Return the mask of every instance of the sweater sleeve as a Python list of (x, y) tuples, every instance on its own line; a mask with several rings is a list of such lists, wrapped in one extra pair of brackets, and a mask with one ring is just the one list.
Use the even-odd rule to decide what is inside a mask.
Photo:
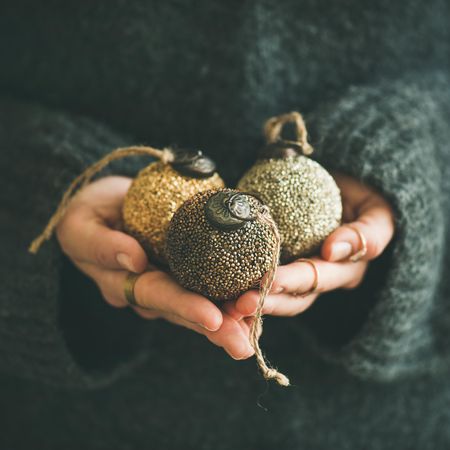
[(450, 79), (447, 73), (435, 72), (409, 74), (398, 80), (381, 80), (369, 86), (352, 86), (339, 98), (319, 106), (307, 119), (316, 151), (315, 156), (328, 169), (348, 174), (376, 188), (391, 204), (395, 210), (396, 232), (394, 239), (383, 256), (371, 263), (363, 284), (355, 291), (339, 291), (323, 296), (303, 318), (307, 337), (316, 349), (327, 358), (342, 365), (353, 374), (366, 379), (389, 380), (408, 375), (446, 370), (450, 369), (450, 287), (448, 274), (449, 258), (450, 180)]
[[(105, 127), (85, 118), (46, 109), (42, 107), (3, 98), (0, 102), (0, 167), (2, 175), (2, 188), (0, 192), (0, 247), (2, 251), (1, 265), (0, 316), (0, 371), (57, 385), (91, 387), (105, 384), (144, 359), (143, 322), (128, 310), (119, 310), (109, 307), (103, 300), (95, 284), (76, 269), (61, 251), (55, 237), (44, 244), (37, 255), (31, 255), (27, 249), (32, 239), (41, 232), (68, 185), (83, 169), (116, 147), (125, 145), (124, 138)], [(131, 175), (134, 166), (128, 162), (114, 168), (114, 174)]]

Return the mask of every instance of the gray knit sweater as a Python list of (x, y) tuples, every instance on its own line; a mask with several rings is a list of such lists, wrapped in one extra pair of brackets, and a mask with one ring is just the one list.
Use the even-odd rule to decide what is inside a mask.
[[(0, 5), (0, 249), (0, 449), (251, 449), (450, 449), (450, 284), (449, 280), (450, 160), (450, 7), (446, 1), (375, 2), (308, 0), (221, 1), (164, 1), (28, 2), (21, 0)], [(260, 128), (265, 117), (294, 109), (304, 112), (317, 159), (329, 169), (345, 172), (377, 188), (394, 205), (397, 235), (385, 253), (371, 264), (363, 284), (354, 291), (337, 291), (320, 297), (309, 311), (295, 318), (266, 318), (262, 345), (270, 359), (289, 375), (295, 386), (285, 389), (263, 383), (253, 361), (234, 361), (202, 337), (161, 321), (143, 321), (127, 310), (108, 308), (95, 285), (72, 266), (53, 238), (35, 257), (26, 252), (29, 242), (41, 231), (69, 182), (86, 167), (116, 146), (144, 143), (159, 146), (175, 143), (204, 150), (217, 160), (220, 172), (231, 186), (253, 161), (262, 142)], [(148, 160), (136, 157), (104, 171), (133, 176)]]

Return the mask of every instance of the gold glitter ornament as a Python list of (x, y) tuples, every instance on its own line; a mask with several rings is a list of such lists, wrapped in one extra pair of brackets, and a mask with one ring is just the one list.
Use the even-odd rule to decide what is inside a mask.
[(224, 183), (216, 172), (216, 166), (214, 162), (200, 152), (190, 152), (168, 148), (162, 150), (146, 146), (133, 146), (115, 149), (83, 171), (80, 175), (75, 178), (63, 195), (59, 205), (41, 234), (30, 244), (29, 251), (35, 254), (45, 240), (50, 238), (54, 230), (64, 215), (71, 199), (77, 190), (88, 184), (93, 177), (111, 162), (117, 160), (136, 155), (146, 155), (158, 159), (140, 171), (124, 201), (123, 212), (124, 229), (139, 240), (151, 257), (156, 257), (160, 262), (164, 262), (164, 234), (174, 211), (190, 196), (202, 190), (224, 187)]
[(159, 161), (150, 164), (139, 172), (129, 189), (124, 200), (122, 211), (124, 230), (137, 239), (151, 258), (164, 263), (166, 262), (165, 251), (166, 232), (170, 221), (176, 210), (189, 198), (195, 194), (202, 191), (224, 187), (224, 183), (218, 174), (214, 173), (206, 178), (198, 178), (180, 173), (170, 164)]
[[(263, 148), (259, 159), (244, 175), (239, 182), (237, 187), (242, 190), (257, 194), (270, 208), (273, 217), (277, 224), (281, 237), (281, 261), (285, 262), (317, 252), (326, 237), (340, 225), (342, 217), (342, 203), (340, 191), (333, 178), (321, 165), (306, 156), (312, 153), (312, 148), (307, 141), (307, 133), (302, 116), (297, 111), (268, 119), (265, 125), (265, 132), (268, 145)], [(297, 141), (288, 141), (280, 138), (283, 126), (289, 122), (294, 122), (297, 135)]]

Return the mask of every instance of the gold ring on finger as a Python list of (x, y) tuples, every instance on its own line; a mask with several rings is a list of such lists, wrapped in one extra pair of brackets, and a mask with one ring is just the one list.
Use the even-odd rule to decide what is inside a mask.
[(137, 274), (132, 272), (129, 272), (126, 277), (124, 284), (124, 292), (126, 300), (127, 301), (129, 305), (136, 306), (140, 306), (137, 302), (135, 297), (134, 290), (135, 285), (138, 279), (141, 274)]
[(360, 249), (355, 253), (349, 257), (349, 260), (353, 262), (357, 262), (363, 258), (366, 255), (367, 251), (367, 241), (363, 233), (355, 226), (350, 224), (346, 224), (345, 226), (352, 229), (352, 230), (356, 232), (359, 238), (360, 242)]
[(294, 296), (306, 297), (307, 296), (313, 293), (317, 290), (319, 283), (319, 273), (318, 269), (316, 265), (312, 260), (305, 258), (301, 258), (296, 260), (296, 262), (304, 262), (309, 264), (312, 268), (314, 272), (314, 280), (312, 285), (310, 289), (307, 291), (301, 294), (296, 293)]

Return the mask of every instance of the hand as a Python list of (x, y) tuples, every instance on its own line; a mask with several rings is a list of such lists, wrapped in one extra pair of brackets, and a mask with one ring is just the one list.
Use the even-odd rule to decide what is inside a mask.
[(132, 237), (120, 231), (121, 225), (121, 209), (124, 198), (132, 180), (124, 177), (112, 176), (102, 178), (81, 189), (71, 201), (63, 218), (55, 231), (62, 250), (78, 268), (96, 283), (106, 301), (114, 307), (124, 307), (128, 306), (124, 293), (124, 282), (129, 271), (142, 274), (136, 282), (134, 291), (137, 302), (143, 307), (133, 307), (134, 311), (142, 317), (148, 319), (162, 318), (168, 321), (195, 331), (205, 336), (213, 343), (224, 348), (227, 353), (235, 359), (246, 359), (254, 353), (249, 343), (249, 325), (244, 321), (238, 322), (222, 311), (206, 298), (182, 288), (166, 273), (155, 268), (150, 270), (146, 254), (138, 242)]
[[(302, 297), (301, 293), (307, 293), (314, 284), (315, 274), (311, 265), (305, 262), (295, 262), (279, 267), (271, 290), (271, 294), (267, 296), (262, 313), (279, 316), (294, 316), (306, 310), (321, 293), (339, 288), (350, 289), (356, 288), (361, 282), (367, 269), (369, 261), (379, 256), (392, 239), (394, 232), (394, 216), (391, 207), (377, 192), (348, 176), (336, 175), (335, 179), (341, 190), (344, 210), (343, 217), (345, 223), (332, 233), (324, 242), (321, 249), (321, 257), (311, 258), (319, 272), (319, 284), (314, 293)], [(259, 298), (258, 291), (247, 291), (238, 300), (226, 304), (225, 311), (238, 321), (254, 314)], [(350, 225), (360, 231), (367, 241), (367, 252), (363, 258), (357, 262), (349, 261), (349, 257), (361, 250), (361, 242), (358, 234)]]

